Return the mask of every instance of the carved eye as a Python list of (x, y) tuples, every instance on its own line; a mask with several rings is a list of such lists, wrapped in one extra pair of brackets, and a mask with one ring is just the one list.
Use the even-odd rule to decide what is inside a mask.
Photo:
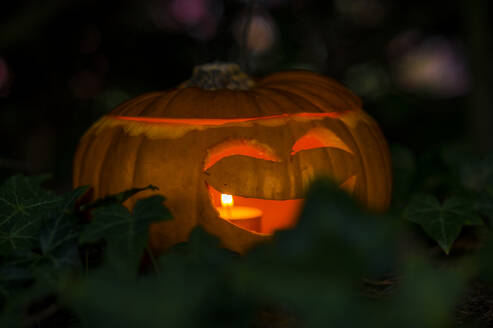
[(310, 130), (304, 135), (296, 141), (292, 148), (291, 156), (299, 152), (304, 150), (320, 148), (336, 148), (347, 152), (353, 155), (353, 152), (346, 143), (339, 138), (334, 132), (326, 128), (321, 127), (317, 127)]
[(219, 144), (209, 149), (205, 161), (203, 170), (205, 171), (211, 167), (220, 160), (227, 157), (237, 155), (241, 155), (274, 162), (280, 162), (280, 159), (270, 147), (255, 140), (245, 139), (232, 139)]

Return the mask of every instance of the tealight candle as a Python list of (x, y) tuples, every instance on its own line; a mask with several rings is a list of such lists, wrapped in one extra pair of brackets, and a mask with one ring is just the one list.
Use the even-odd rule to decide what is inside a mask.
[(261, 232), (261, 218), (263, 214), (262, 210), (253, 207), (239, 206), (234, 206), (232, 196), (225, 194), (221, 194), (221, 199), (222, 207), (218, 207), (217, 209), (221, 218), (228, 220), (232, 223), (246, 229), (257, 232)]

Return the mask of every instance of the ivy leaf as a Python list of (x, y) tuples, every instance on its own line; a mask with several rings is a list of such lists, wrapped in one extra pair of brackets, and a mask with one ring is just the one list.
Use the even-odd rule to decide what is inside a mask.
[(0, 255), (10, 253), (17, 250), (26, 250), (32, 247), (38, 239), (39, 231), (44, 221), (57, 207), (60, 201), (60, 197), (44, 189), (40, 185), (46, 178), (46, 176), (36, 177), (27, 177), (20, 175), (16, 175), (6, 180), (0, 187)]
[(164, 196), (156, 195), (147, 198), (138, 200), (131, 213), (122, 204), (112, 204), (108, 206), (97, 208), (93, 211), (93, 217), (90, 224), (83, 231), (79, 239), (79, 243), (94, 242), (105, 238), (108, 243), (108, 247), (112, 253), (117, 253), (120, 259), (125, 259), (131, 268), (135, 268), (143, 252), (147, 245), (149, 225), (154, 222), (171, 218), (169, 211), (163, 206)]
[(162, 203), (165, 197), (158, 195), (147, 198), (138, 200), (131, 214), (127, 208), (120, 204), (113, 204), (95, 209), (93, 212), (93, 219), (81, 235), (81, 242), (94, 242), (101, 239), (105, 239), (109, 242), (115, 242), (128, 239), (129, 236), (132, 239), (138, 238), (142, 235), (146, 236), (148, 227), (152, 223), (170, 217), (169, 213)]
[(158, 259), (157, 263), (161, 272), (164, 272), (172, 267), (174, 272), (181, 270), (184, 274), (188, 271), (192, 270), (196, 272), (202, 270), (206, 271), (213, 267), (218, 268), (224, 266), (237, 258), (237, 254), (229, 250), (220, 247), (218, 238), (207, 233), (201, 226), (195, 228), (191, 231), (187, 242), (181, 243), (176, 245)]
[(481, 225), (484, 223), (475, 210), (475, 204), (465, 199), (455, 197), (447, 199), (442, 205), (433, 195), (424, 194), (415, 196), (404, 210), (404, 218), (410, 221), (421, 225), (427, 234), (436, 241), (446, 254), (449, 254), (452, 245), (459, 235), (464, 225)]
[(154, 191), (160, 189), (157, 187), (152, 185), (148, 185), (148, 186), (140, 188), (132, 188), (116, 194), (113, 194), (86, 204), (82, 204), (80, 207), (80, 211), (86, 211), (94, 208), (106, 206), (115, 203), (122, 203), (134, 195), (142, 191), (148, 190), (152, 190)]
[(41, 230), (39, 237), (40, 248), (43, 256), (50, 259), (51, 264), (58, 268), (64, 265), (78, 265), (80, 262), (78, 257), (78, 253), (73, 251), (74, 245), (75, 247), (80, 232), (77, 223), (77, 219), (74, 213), (74, 209), (76, 202), (88, 189), (88, 187), (81, 187), (61, 196), (61, 200), (58, 205), (56, 210)]

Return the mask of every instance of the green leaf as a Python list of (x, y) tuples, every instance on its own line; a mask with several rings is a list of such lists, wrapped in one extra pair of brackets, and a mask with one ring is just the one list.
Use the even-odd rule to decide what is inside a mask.
[[(241, 313), (232, 318), (228, 314), (237, 308), (238, 298), (233, 302), (227, 288), (228, 283), (227, 274), (229, 265), (236, 256), (232, 252), (219, 248), (217, 238), (207, 234), (202, 228), (197, 228), (192, 231), (188, 242), (177, 245), (158, 260), (159, 269), (153, 274), (149, 274), (132, 280), (123, 275), (109, 275), (107, 270), (98, 270), (77, 284), (62, 292), (64, 301), (80, 314), (83, 326), (94, 327), (102, 322), (111, 327), (162, 327), (163, 325), (171, 327), (235, 327), (241, 320), (246, 321), (250, 319), (245, 314), (245, 309), (240, 307)], [(113, 261), (123, 261), (119, 257)], [(220, 324), (224, 320), (228, 324)], [(121, 257), (122, 254), (112, 253)]]
[(40, 185), (47, 177), (28, 177), (17, 175), (6, 180), (0, 187), (0, 254), (7, 254), (13, 251), (30, 249), (37, 241), (40, 228), (46, 218), (50, 216), (57, 207), (61, 199), (60, 197), (47, 190), (43, 189)]
[(86, 204), (81, 205), (80, 211), (84, 211), (94, 208), (106, 206), (115, 203), (122, 203), (134, 195), (142, 191), (149, 190), (158, 190), (158, 187), (152, 185), (148, 185), (148, 186), (140, 188), (133, 188), (123, 191), (122, 192), (105, 197)]
[(218, 238), (207, 233), (203, 228), (199, 226), (193, 229), (190, 234), (187, 242), (181, 243), (174, 246), (167, 253), (162, 255), (158, 260), (159, 270), (162, 272), (171, 268), (175, 271), (181, 269), (184, 273), (188, 270), (192, 270), (196, 271), (204, 269), (217, 268), (225, 265), (229, 263), (238, 256), (236, 253), (219, 247), (219, 242)]
[(41, 230), (39, 237), (39, 242), (42, 255), (49, 260), (50, 264), (56, 267), (60, 267), (64, 265), (76, 266), (80, 265), (80, 261), (77, 250), (74, 252), (80, 232), (78, 224), (78, 219), (74, 213), (76, 201), (88, 190), (88, 187), (80, 187), (72, 191), (61, 196), (61, 200), (58, 205), (56, 210)]
[(415, 196), (404, 210), (403, 216), (407, 220), (421, 225), (427, 234), (436, 241), (446, 254), (449, 254), (451, 248), (453, 243), (458, 237), (464, 225), (481, 225), (484, 223), (475, 210), (475, 204), (468, 200), (456, 197), (447, 199), (442, 205), (434, 196), (424, 194)]
[[(171, 275), (172, 280), (165, 281), (158, 276), (147, 276), (135, 281), (121, 280), (119, 276), (110, 277), (98, 275), (91, 276), (65, 292), (63, 298), (67, 305), (78, 313), (83, 327), (157, 327), (212, 327), (206, 319), (212, 320), (214, 318), (199, 318), (207, 314), (206, 307), (213, 301), (217, 291), (211, 288), (210, 284), (203, 284), (201, 277), (190, 271), (187, 275), (196, 279), (186, 279), (176, 274)], [(211, 277), (209, 280), (218, 278)]]
[(386, 262), (390, 266), (394, 257), (392, 248), (388, 248), (388, 243), (393, 243), (393, 233), (390, 229), (395, 227), (394, 223), (382, 217), (378, 218), (361, 209), (349, 195), (342, 191), (329, 180), (321, 179), (314, 182), (307, 194), (306, 201), (297, 225), (295, 229), (277, 232), (276, 236), (278, 251), (280, 257), (292, 256), (299, 261), (304, 257), (303, 261), (307, 261), (307, 265), (317, 264), (314, 268), (328, 270), (332, 273), (338, 271), (345, 277), (353, 273), (359, 276), (364, 271), (373, 271), (372, 267), (378, 270)]
[(97, 208), (93, 211), (93, 217), (90, 223), (86, 226), (81, 235), (79, 241), (80, 243), (93, 242), (104, 239), (108, 242), (108, 247), (109, 251), (116, 260), (124, 260), (127, 264), (122, 266), (127, 267), (135, 271), (138, 263), (143, 252), (147, 245), (148, 239), (148, 231), (151, 223), (171, 218), (169, 211), (163, 206), (164, 196), (156, 195), (147, 198), (138, 200), (131, 213), (122, 204), (112, 204), (108, 206)]
[(252, 304), (273, 304), (299, 316), (304, 327), (320, 327), (324, 326), (345, 327), (364, 327), (367, 323), (368, 308), (359, 288), (364, 277), (377, 275), (388, 274), (396, 259), (394, 233), (390, 228), (397, 224), (388, 221), (384, 218), (370, 215), (358, 208), (353, 200), (328, 180), (318, 180), (310, 187), (303, 210), (296, 228), (275, 233), (275, 242), (260, 245), (247, 254), (245, 261), (239, 261), (232, 269), (232, 285), (236, 293), (251, 300)]

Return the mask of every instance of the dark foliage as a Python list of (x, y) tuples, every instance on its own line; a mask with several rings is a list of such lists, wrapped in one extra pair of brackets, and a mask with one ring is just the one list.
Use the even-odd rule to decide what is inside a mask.
[[(418, 195), (409, 199), (403, 217), (419, 224), (450, 255), (445, 260), (432, 252), (432, 244), (423, 243), (424, 237), (398, 216), (391, 214), (377, 216), (363, 211), (344, 193), (325, 180), (316, 181), (308, 193), (306, 204), (296, 228), (277, 232), (272, 243), (259, 245), (243, 256), (221, 248), (216, 238), (197, 228), (192, 231), (188, 242), (177, 245), (157, 259), (147, 249), (148, 228), (151, 223), (171, 218), (163, 204), (163, 196), (154, 196), (139, 200), (131, 213), (121, 205), (122, 195), (118, 195), (93, 207), (89, 223), (81, 214), (79, 199), (88, 188), (80, 188), (59, 196), (41, 187), (42, 179), (15, 175), (1, 185), (0, 232), (5, 244), (0, 263), (1, 311), (0, 323), (6, 327), (47, 326), (124, 327), (235, 327), (321, 327), (326, 325), (341, 327), (447, 327), (455, 325), (457, 316), (463, 322), (473, 318), (464, 314), (477, 299), (471, 296), (469, 280), (491, 282), (491, 238), (483, 237), (485, 247), (463, 254), (452, 243), (460, 234), (460, 227), (481, 222), (484, 205), (474, 209), (478, 197), (437, 199), (432, 196)], [(488, 227), (480, 225), (475, 233), (488, 233)], [(18, 240), (20, 235), (29, 242), (7, 243)], [(30, 222), (37, 227), (21, 228)], [(457, 315), (457, 308), (463, 309), (461, 317)], [(16, 225), (9, 221), (15, 217)]]

